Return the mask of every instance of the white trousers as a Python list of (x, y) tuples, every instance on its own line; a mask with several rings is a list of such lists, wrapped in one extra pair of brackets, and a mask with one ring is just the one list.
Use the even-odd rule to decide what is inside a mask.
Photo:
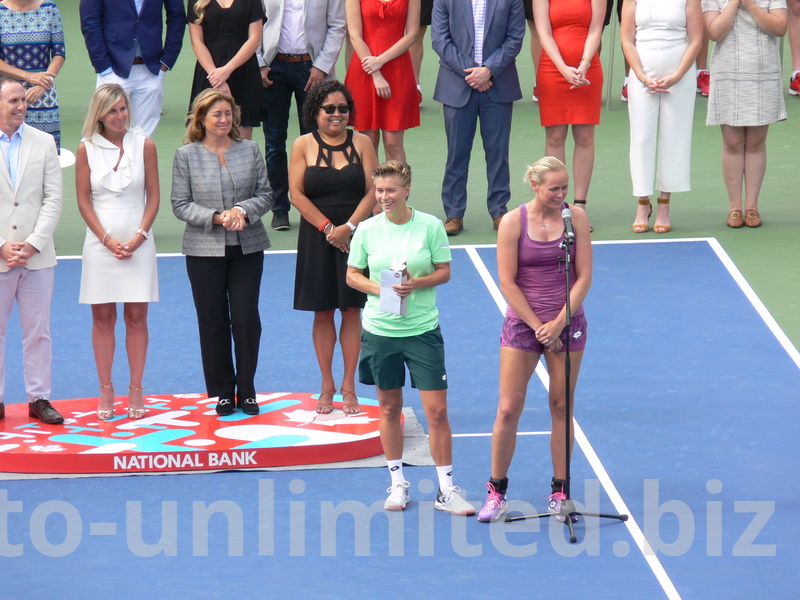
[(50, 310), (54, 284), (54, 267), (37, 270), (30, 270), (22, 266), (18, 266), (0, 274), (0, 402), (4, 401), (5, 383), (5, 354), (7, 325), (15, 299), (19, 310), (22, 333), (22, 345), (25, 387), (29, 402), (37, 398), (51, 399), (51, 383), (52, 344), (50, 332)]
[[(696, 73), (693, 65), (678, 83), (672, 86), (667, 93), (650, 94), (648, 88), (633, 76), (628, 85), (630, 132), (630, 166), (634, 197), (652, 196), (655, 188), (666, 193), (690, 191), (691, 153), (694, 107), (696, 92)], [(685, 42), (677, 45), (649, 42), (636, 45), (646, 76), (656, 79), (675, 73), (687, 46)]]
[(97, 86), (109, 83), (115, 83), (121, 85), (128, 94), (131, 102), (131, 125), (141, 127), (146, 136), (152, 138), (160, 119), (163, 100), (163, 92), (164, 70), (160, 71), (158, 75), (153, 75), (144, 64), (133, 65), (128, 79), (121, 78), (113, 72), (106, 75), (97, 75)]

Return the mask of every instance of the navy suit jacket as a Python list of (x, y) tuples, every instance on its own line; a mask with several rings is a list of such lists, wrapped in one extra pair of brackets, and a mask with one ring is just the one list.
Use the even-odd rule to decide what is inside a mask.
[[(116, 74), (124, 79), (129, 77), (135, 55), (135, 40), (138, 40), (144, 63), (152, 74), (158, 74), (162, 63), (170, 69), (174, 66), (182, 45), (186, 19), (186, 15), (183, 0), (143, 0), (141, 14), (137, 14), (134, 0), (81, 0), (79, 5), (81, 28), (90, 59), (96, 72), (100, 73), (111, 67)], [(166, 12), (166, 37), (162, 43), (164, 12)]]
[[(432, 46), (441, 59), (434, 95), (435, 100), (456, 108), (464, 107), (473, 91), (466, 82), (464, 69), (479, 66), (473, 59), (475, 46), (472, 7), (471, 0), (435, 0), (432, 13), (431, 34)], [(525, 18), (522, 0), (486, 0), (487, 11), (483, 45), (483, 65), (491, 69), (493, 86), (486, 92), (493, 102), (512, 102), (522, 97), (515, 60), (520, 51), (525, 31)]]

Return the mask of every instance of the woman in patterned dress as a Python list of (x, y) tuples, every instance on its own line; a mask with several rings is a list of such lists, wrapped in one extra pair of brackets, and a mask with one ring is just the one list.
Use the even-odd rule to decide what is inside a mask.
[(779, 40), (787, 31), (788, 10), (785, 0), (702, 0), (705, 25), (709, 38), (716, 42), (712, 56), (713, 65), (708, 106), (707, 125), (720, 125), (723, 139), (722, 171), (729, 198), (728, 227), (759, 227), (763, 223), (758, 210), (758, 199), (766, 168), (766, 141), (769, 124), (787, 118), (782, 86)]
[(60, 122), (58, 102), (54, 81), (65, 61), (64, 34), (59, 10), (54, 2), (45, 0), (3, 0), (0, 4), (0, 74), (20, 79), (27, 92), (28, 108), (25, 121), (29, 125), (54, 136), (56, 144), (60, 149)]

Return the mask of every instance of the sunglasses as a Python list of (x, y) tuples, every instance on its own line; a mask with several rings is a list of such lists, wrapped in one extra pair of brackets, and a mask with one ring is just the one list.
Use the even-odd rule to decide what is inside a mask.
[(351, 108), (346, 104), (341, 104), (337, 106), (335, 105), (325, 105), (321, 107), (322, 111), (329, 115), (333, 114), (338, 110), (339, 113), (343, 115), (349, 114)]

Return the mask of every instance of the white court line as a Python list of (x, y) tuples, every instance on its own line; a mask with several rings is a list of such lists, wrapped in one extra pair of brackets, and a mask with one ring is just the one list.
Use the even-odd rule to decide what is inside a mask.
[[(493, 433), (489, 432), (487, 433), (470, 433), (452, 434), (452, 438), (471, 437), (491, 437)], [(530, 432), (517, 432), (517, 436), (523, 436), (546, 435), (550, 435), (551, 431), (532, 431)]]
[(796, 365), (800, 369), (800, 354), (786, 335), (763, 303), (716, 238), (709, 238), (707, 241), (716, 254), (723, 265), (728, 271), (734, 280), (778, 341)]
[[(576, 440), (613, 504), (618, 513), (628, 515), (628, 520), (624, 522), (630, 534), (669, 600), (681, 600), (681, 597), (652, 548), (647, 541), (641, 529), (619, 493), (576, 419), (573, 416), (573, 427)], [(497, 305), (504, 316), (507, 305), (497, 285), (479, 255), (475, 247), (465, 247), (466, 251), (487, 288), (495, 299)], [(549, 377), (543, 365), (544, 361), (540, 361), (535, 371), (544, 385), (545, 389), (549, 390)]]

